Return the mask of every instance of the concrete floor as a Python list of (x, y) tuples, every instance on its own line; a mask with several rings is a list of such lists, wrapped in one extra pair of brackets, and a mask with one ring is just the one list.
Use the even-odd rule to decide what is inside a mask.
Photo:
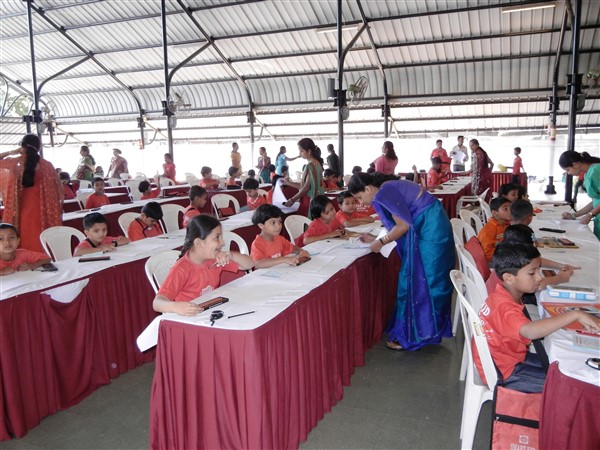
[[(357, 368), (349, 386), (345, 388), (344, 397), (310, 434), (306, 442), (301, 444), (301, 449), (365, 449), (378, 448), (425, 449), (460, 449), (459, 435), (464, 385), (458, 379), (463, 340), (461, 330), (457, 339), (446, 339), (442, 345), (428, 347), (416, 352), (394, 352), (386, 349), (383, 340), (366, 354), (366, 366)], [(148, 449), (150, 391), (155, 364), (148, 364), (129, 372), (96, 391), (76, 406), (46, 418), (23, 438), (0, 443), (0, 449)], [(491, 410), (489, 402), (482, 411), (474, 448), (489, 449)]]

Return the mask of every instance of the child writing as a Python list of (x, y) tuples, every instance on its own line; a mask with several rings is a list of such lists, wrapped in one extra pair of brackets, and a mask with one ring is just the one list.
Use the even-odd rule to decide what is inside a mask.
[(208, 196), (207, 191), (203, 188), (197, 185), (191, 187), (189, 193), (190, 205), (185, 208), (184, 212), (183, 223), (183, 227), (186, 228), (192, 218), (201, 214), (200, 210), (205, 207), (208, 201)]
[(243, 188), (247, 195), (247, 206), (249, 210), (256, 210), (260, 206), (267, 203), (267, 199), (263, 195), (259, 195), (258, 191), (259, 187), (259, 182), (255, 179), (249, 178), (244, 181)]
[(70, 178), (69, 173), (65, 172), (60, 172), (59, 177), (63, 185), (64, 192), (64, 196), (65, 200), (73, 199), (77, 196), (75, 191), (73, 187), (70, 183)]
[(149, 202), (143, 206), (140, 216), (131, 222), (128, 229), (128, 236), (130, 241), (135, 241), (147, 238), (148, 237), (155, 237), (164, 233), (159, 222), (163, 216), (163, 212), (161, 206), (156, 202)]
[(441, 189), (440, 185), (448, 181), (448, 176), (447, 172), (442, 170), (442, 159), (439, 157), (433, 157), (431, 160), (432, 166), (429, 171), (427, 177), (427, 187), (430, 189)]
[(11, 274), (18, 271), (24, 271), (34, 269), (43, 265), (51, 262), (51, 258), (47, 254), (18, 248), (20, 243), (20, 238), (16, 227), (11, 224), (5, 223), (0, 223), (0, 276)]
[(373, 223), (375, 219), (368, 214), (356, 212), (356, 200), (354, 196), (347, 191), (340, 193), (338, 198), (338, 202), (340, 206), (340, 209), (335, 216), (339, 223), (346, 227), (351, 227), (371, 223)]
[(188, 225), (185, 239), (179, 260), (174, 264), (158, 292), (153, 302), (154, 310), (161, 313), (172, 312), (182, 315), (189, 316), (201, 313), (199, 306), (191, 301), (219, 287), (221, 271), (237, 272), (239, 270), (248, 270), (254, 268), (254, 263), (251, 257), (237, 252), (228, 252), (222, 251), (223, 244), (221, 223), (215, 218), (207, 215), (200, 215), (191, 219)]
[(99, 177), (95, 177), (92, 181), (94, 192), (88, 197), (85, 205), (85, 209), (99, 208), (99, 207), (110, 204), (109, 198), (104, 194), (105, 185), (104, 180)]
[[(521, 300), (523, 294), (537, 292), (542, 278), (540, 271), (541, 260), (539, 251), (533, 245), (519, 244), (500, 244), (496, 250), (492, 264), (501, 282), (488, 297), (479, 313), (493, 360), (501, 375), (506, 387), (520, 392), (531, 393), (542, 392), (546, 375), (537, 355), (528, 352), (530, 341), (542, 338), (578, 320), (589, 332), (600, 333), (600, 321), (592, 315), (581, 311), (569, 311), (559, 316), (532, 321), (524, 314), (524, 306)], [(481, 364), (475, 358), (479, 369)]]
[(158, 177), (157, 180), (158, 187), (153, 190), (149, 181), (145, 180), (140, 182), (138, 189), (142, 194), (140, 198), (142, 200), (144, 200), (156, 198), (160, 195), (161, 191), (160, 184), (160, 177)]
[(89, 253), (104, 252), (112, 252), (119, 246), (125, 245), (129, 243), (129, 239), (123, 236), (113, 237), (107, 236), (108, 229), (106, 218), (100, 213), (95, 212), (86, 215), (83, 220), (84, 234), (86, 235), (86, 239), (80, 242), (74, 250), (74, 256), (81, 256)]
[(317, 195), (310, 201), (310, 210), (313, 220), (306, 231), (296, 239), (296, 245), (299, 247), (322, 240), (341, 237), (345, 236), (345, 231), (343, 227), (336, 218), (336, 211), (330, 199), (324, 195)]
[(503, 197), (498, 197), (491, 200), (490, 207), (493, 216), (483, 227), (480, 231), (477, 237), (481, 243), (484, 253), (487, 262), (491, 261), (495, 248), (498, 243), (502, 242), (504, 230), (509, 226), (509, 221), (511, 220), (510, 209), (510, 201)]
[(241, 174), (240, 169), (236, 167), (232, 166), (231, 166), (228, 171), (228, 175), (229, 175), (226, 181), (226, 187), (229, 189), (239, 189), (239, 185), (237, 184), (236, 180)]
[(340, 188), (337, 184), (337, 174), (331, 169), (325, 169), (323, 173), (323, 186), (325, 190), (337, 190)]
[(201, 168), (201, 174), (202, 178), (198, 184), (205, 189), (210, 190), (215, 190), (219, 188), (219, 181), (212, 178), (212, 169), (206, 165)]
[(519, 190), (518, 186), (511, 183), (502, 184), (499, 188), (498, 193), (498, 197), (503, 197), (507, 199), (511, 202), (516, 201), (519, 197)]
[(267, 204), (263, 204), (257, 208), (252, 217), (252, 222), (260, 228), (261, 232), (254, 240), (251, 247), (251, 256), (255, 263), (255, 268), (267, 268), (279, 264), (288, 264), (295, 267), (299, 262), (300, 258), (310, 256), (307, 252), (299, 248), (280, 235), (283, 225), (282, 219), (284, 214), (277, 206)]

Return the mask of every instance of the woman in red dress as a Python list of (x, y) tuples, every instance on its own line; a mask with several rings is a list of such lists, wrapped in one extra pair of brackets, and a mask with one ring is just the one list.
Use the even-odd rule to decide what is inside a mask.
[[(21, 240), (20, 247), (32, 251), (43, 252), (39, 237), (41, 232), (47, 228), (62, 225), (62, 204), (64, 194), (62, 184), (52, 164), (40, 157), (41, 141), (37, 135), (29, 134), (22, 139), (20, 148), (0, 155), (0, 190), (4, 204), (3, 222), (10, 223), (18, 228)], [(8, 158), (13, 155), (19, 155), (18, 157)]]
[[(469, 143), (472, 153), (472, 170), (471, 168), (472, 182), (471, 187), (473, 195), (479, 196), (487, 189), (491, 187), (492, 181), (492, 172), (494, 164), (489, 157), (486, 151), (479, 146), (478, 140), (472, 139)], [(485, 201), (489, 201), (491, 197), (491, 188), (486, 195)]]

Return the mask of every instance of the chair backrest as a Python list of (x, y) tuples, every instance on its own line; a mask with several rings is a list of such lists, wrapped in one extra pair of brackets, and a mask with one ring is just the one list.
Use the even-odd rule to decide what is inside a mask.
[(157, 293), (169, 272), (179, 257), (179, 251), (167, 251), (153, 256), (152, 256), (145, 262), (145, 269), (146, 275), (155, 293)]
[(467, 209), (461, 209), (459, 213), (461, 219), (468, 224), (472, 226), (477, 234), (480, 232), (483, 227), (483, 223), (478, 215)]
[[(222, 189), (226, 189), (226, 177), (213, 177), (217, 179), (218, 179), (219, 183), (219, 188)], [(239, 208), (238, 209), (239, 211)]]
[(480, 200), (485, 200), (487, 194), (490, 188), (488, 188), (481, 193), (478, 197)]
[(175, 184), (175, 183), (172, 179), (164, 177), (161, 177), (160, 180), (160, 186), (174, 186)]
[(117, 178), (109, 178), (106, 182), (109, 186), (114, 187), (119, 186), (123, 186), (124, 184), (122, 180)]
[(171, 233), (177, 231), (181, 228), (180, 225), (181, 222), (179, 216), (181, 213), (182, 217), (185, 213), (185, 209), (183, 206), (175, 204), (162, 204), (161, 208), (163, 212), (163, 216), (162, 220), (164, 225), (164, 231), (167, 233)]
[(483, 222), (486, 223), (492, 218), (492, 214), (490, 206), (485, 200), (481, 199), (479, 201), (481, 209), (481, 213)]
[(186, 182), (191, 186), (198, 185), (200, 181), (195, 175), (191, 174), (186, 174)]
[(121, 180), (127, 180), (131, 178), (131, 175), (128, 173), (122, 173), (118, 176), (120, 176)]
[(79, 243), (85, 239), (85, 235), (80, 231), (72, 227), (64, 226), (55, 226), (42, 231), (40, 235), (40, 239), (42, 246), (48, 255), (52, 257), (53, 261), (57, 261), (71, 258), (73, 254), (71, 247), (71, 243), (72, 237), (78, 238)]
[(239, 249), (240, 253), (246, 255), (250, 255), (249, 250), (247, 244), (241, 236), (233, 232), (229, 231), (225, 231), (223, 232), (224, 250), (230, 250), (231, 242), (235, 242)]
[(128, 229), (131, 223), (140, 215), (139, 213), (131, 212), (127, 212), (122, 214), (118, 217), (118, 222), (125, 236), (129, 238), (128, 231)]
[(263, 189), (258, 189), (257, 191), (259, 196), (263, 196), (266, 197), (268, 192)]
[(295, 172), (296, 180), (298, 181), (302, 180), (302, 178), (303, 172), (299, 171), (297, 171)]
[(459, 259), (461, 271), (463, 273), (474, 283), (478, 291), (479, 295), (475, 300), (479, 299), (480, 304), (474, 304), (474, 307), (478, 310), (482, 305), (488, 295), (487, 289), (483, 277), (477, 268), (476, 264), (471, 255), (461, 244), (455, 244)]
[(346, 174), (348, 175), (344, 175), (343, 178), (344, 185), (346, 186), (348, 185), (350, 180), (352, 176), (353, 175)]
[(77, 199), (80, 204), (82, 210), (83, 208), (84, 210), (88, 197), (94, 192), (78, 192), (77, 195)]
[(146, 179), (148, 178), (144, 173), (140, 172), (136, 172), (136, 178)]
[(79, 189), (89, 189), (93, 188), (92, 184), (90, 181), (86, 180), (78, 180), (79, 184)]
[(466, 222), (461, 219), (455, 218), (450, 219), (450, 220), (454, 234), (455, 242), (462, 244), (466, 243), (470, 238), (476, 236), (475, 230)]
[(291, 242), (293, 243), (300, 235), (304, 233), (306, 226), (310, 225), (311, 220), (304, 216), (300, 215), (289, 215), (285, 220), (284, 225), (289, 236)]
[(234, 211), (237, 215), (240, 209), (239, 201), (233, 196), (229, 194), (217, 194), (211, 197), (211, 203), (214, 211), (217, 217), (221, 217), (220, 209), (225, 208), (229, 208), (232, 203), (233, 205)]
[(479, 377), (475, 375), (476, 369), (473, 358), (472, 345), (474, 343), (477, 349), (482, 366), (488, 388), (493, 391), (498, 379), (496, 371), (482, 324), (476, 309), (470, 304), (466, 297), (473, 288), (468, 282), (465, 276), (460, 271), (454, 270), (450, 272), (450, 277), (456, 291), (459, 301), (457, 305), (460, 309), (465, 335), (465, 342), (468, 351), (470, 364), (468, 370), (471, 371), (471, 379), (478, 379)]
[(142, 194), (139, 190), (139, 185), (142, 180), (136, 179), (132, 179), (134, 180), (130, 180), (126, 181), (126, 185), (129, 189), (132, 200), (136, 201), (141, 199)]

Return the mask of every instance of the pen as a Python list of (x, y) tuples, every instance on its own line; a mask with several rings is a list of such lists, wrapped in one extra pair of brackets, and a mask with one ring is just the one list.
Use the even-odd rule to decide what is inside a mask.
[(228, 320), (229, 319), (233, 318), (250, 314), (257, 312), (255, 311), (251, 311), (243, 313), (242, 313), (230, 316), (228, 316)]

